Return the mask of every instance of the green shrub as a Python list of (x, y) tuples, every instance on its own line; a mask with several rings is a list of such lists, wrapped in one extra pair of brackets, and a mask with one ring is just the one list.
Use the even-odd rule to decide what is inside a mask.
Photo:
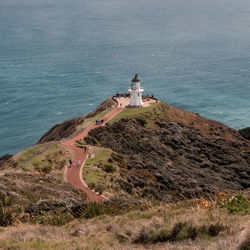
[(127, 139), (131, 138), (131, 135), (128, 133), (123, 136)]
[(37, 161), (33, 162), (32, 164), (36, 170), (40, 172), (41, 173), (47, 174), (51, 172), (52, 168), (50, 164), (49, 166), (48, 163), (41, 162)]
[(111, 155), (114, 160), (118, 162), (122, 163), (123, 161), (122, 157), (117, 155), (118, 154), (112, 153)]
[(116, 232), (115, 238), (121, 243), (125, 243), (129, 241), (129, 238), (121, 234), (117, 233)]
[(227, 199), (224, 201), (219, 201), (219, 205), (221, 208), (225, 208), (227, 209), (229, 213), (234, 214), (240, 213), (241, 214), (248, 214), (249, 212), (249, 202), (242, 194), (238, 194), (238, 195), (234, 197), (231, 199)]
[(111, 164), (106, 164), (103, 166), (103, 170), (107, 172), (108, 173), (113, 173), (115, 171), (115, 167)]
[(46, 165), (42, 167), (41, 170), (43, 173), (47, 174), (51, 172), (52, 168), (50, 165)]
[(31, 164), (33, 165), (35, 169), (39, 171), (40, 167), (40, 162), (39, 161), (35, 161)]
[(96, 185), (94, 182), (90, 182), (92, 183), (89, 183), (88, 187), (91, 189), (93, 189), (97, 186)]
[(95, 191), (100, 193), (101, 194), (102, 194), (105, 188), (103, 185), (99, 184), (95, 187)]
[(98, 140), (97, 142), (96, 138), (88, 136), (89, 137), (85, 137), (84, 139), (86, 144), (97, 145), (98, 144)]

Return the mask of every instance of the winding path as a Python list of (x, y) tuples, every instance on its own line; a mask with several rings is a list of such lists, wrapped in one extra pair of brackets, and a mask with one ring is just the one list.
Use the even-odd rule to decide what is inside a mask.
[[(74, 143), (78, 140), (85, 138), (91, 130), (97, 127), (102, 126), (115, 116), (120, 112), (124, 109), (123, 108), (119, 108), (117, 107), (113, 109), (103, 117), (99, 119), (104, 121), (103, 123), (99, 125), (93, 124), (86, 129), (81, 133), (75, 137), (71, 139), (64, 141), (63, 144), (74, 152), (74, 157), (72, 161), (72, 165), (71, 167), (67, 166), (65, 169), (64, 176), (65, 181), (71, 184), (76, 188), (81, 190), (85, 192), (90, 201), (100, 202), (108, 199), (102, 195), (100, 195), (94, 191), (89, 189), (87, 185), (83, 180), (82, 177), (82, 169), (84, 165), (87, 158), (87, 152), (86, 152), (81, 148), (75, 146)], [(78, 160), (80, 160), (81, 166), (78, 166)]]

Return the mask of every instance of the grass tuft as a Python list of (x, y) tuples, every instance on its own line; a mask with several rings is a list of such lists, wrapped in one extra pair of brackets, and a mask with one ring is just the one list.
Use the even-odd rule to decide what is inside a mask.
[(68, 223), (73, 220), (74, 220), (74, 218), (71, 214), (67, 213), (64, 213), (60, 211), (56, 211), (56, 212), (51, 211), (47, 212), (44, 211), (39, 214), (31, 217), (31, 222), (37, 224), (47, 225), (58, 226), (62, 226)]
[(12, 225), (13, 225), (16, 220), (16, 215), (14, 215), (13, 211), (12, 211), (9, 209), (4, 208), (1, 204), (0, 207), (0, 226), (6, 227)]
[(81, 218), (89, 219), (92, 218), (102, 215), (112, 215), (119, 214), (120, 212), (120, 211), (117, 207), (110, 205), (105, 205), (104, 203), (90, 202), (87, 207), (82, 209), (81, 214)]

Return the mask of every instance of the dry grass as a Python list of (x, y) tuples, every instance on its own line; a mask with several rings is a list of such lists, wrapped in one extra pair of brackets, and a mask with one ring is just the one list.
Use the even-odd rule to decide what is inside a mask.
[[(236, 249), (246, 239), (247, 229), (250, 225), (249, 215), (242, 215), (228, 214), (227, 211), (212, 207), (202, 209), (193, 203), (181, 203), (171, 207), (164, 205), (150, 208), (144, 211), (132, 211), (122, 215), (116, 216), (103, 215), (92, 219), (80, 221), (76, 220), (62, 227), (58, 227), (37, 225), (22, 225), (1, 229), (0, 240), (0, 246), (4, 249), (102, 249), (143, 249), (147, 248), (154, 249)], [(164, 242), (146, 245), (133, 243), (142, 230), (156, 232), (162, 229), (171, 230), (179, 223), (184, 223), (186, 222), (191, 223), (197, 228), (203, 225), (220, 224), (225, 228), (216, 236), (206, 235), (203, 237), (199, 237), (194, 240), (187, 240), (172, 242)]]
[(26, 149), (13, 157), (14, 162), (14, 169), (21, 169), (27, 171), (36, 171), (40, 172), (47, 173), (54, 169), (61, 170), (65, 165), (68, 160), (72, 157), (72, 153), (68, 150), (59, 142), (45, 142), (47, 143), (38, 144), (32, 147)]

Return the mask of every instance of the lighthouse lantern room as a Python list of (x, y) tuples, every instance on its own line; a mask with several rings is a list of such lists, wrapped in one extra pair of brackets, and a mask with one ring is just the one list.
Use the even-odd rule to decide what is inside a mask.
[(142, 93), (144, 90), (141, 86), (141, 82), (138, 78), (138, 74), (135, 74), (135, 76), (132, 80), (131, 84), (131, 88), (128, 91), (128, 92), (130, 95), (130, 101), (129, 105), (138, 107), (143, 105), (142, 98)]

